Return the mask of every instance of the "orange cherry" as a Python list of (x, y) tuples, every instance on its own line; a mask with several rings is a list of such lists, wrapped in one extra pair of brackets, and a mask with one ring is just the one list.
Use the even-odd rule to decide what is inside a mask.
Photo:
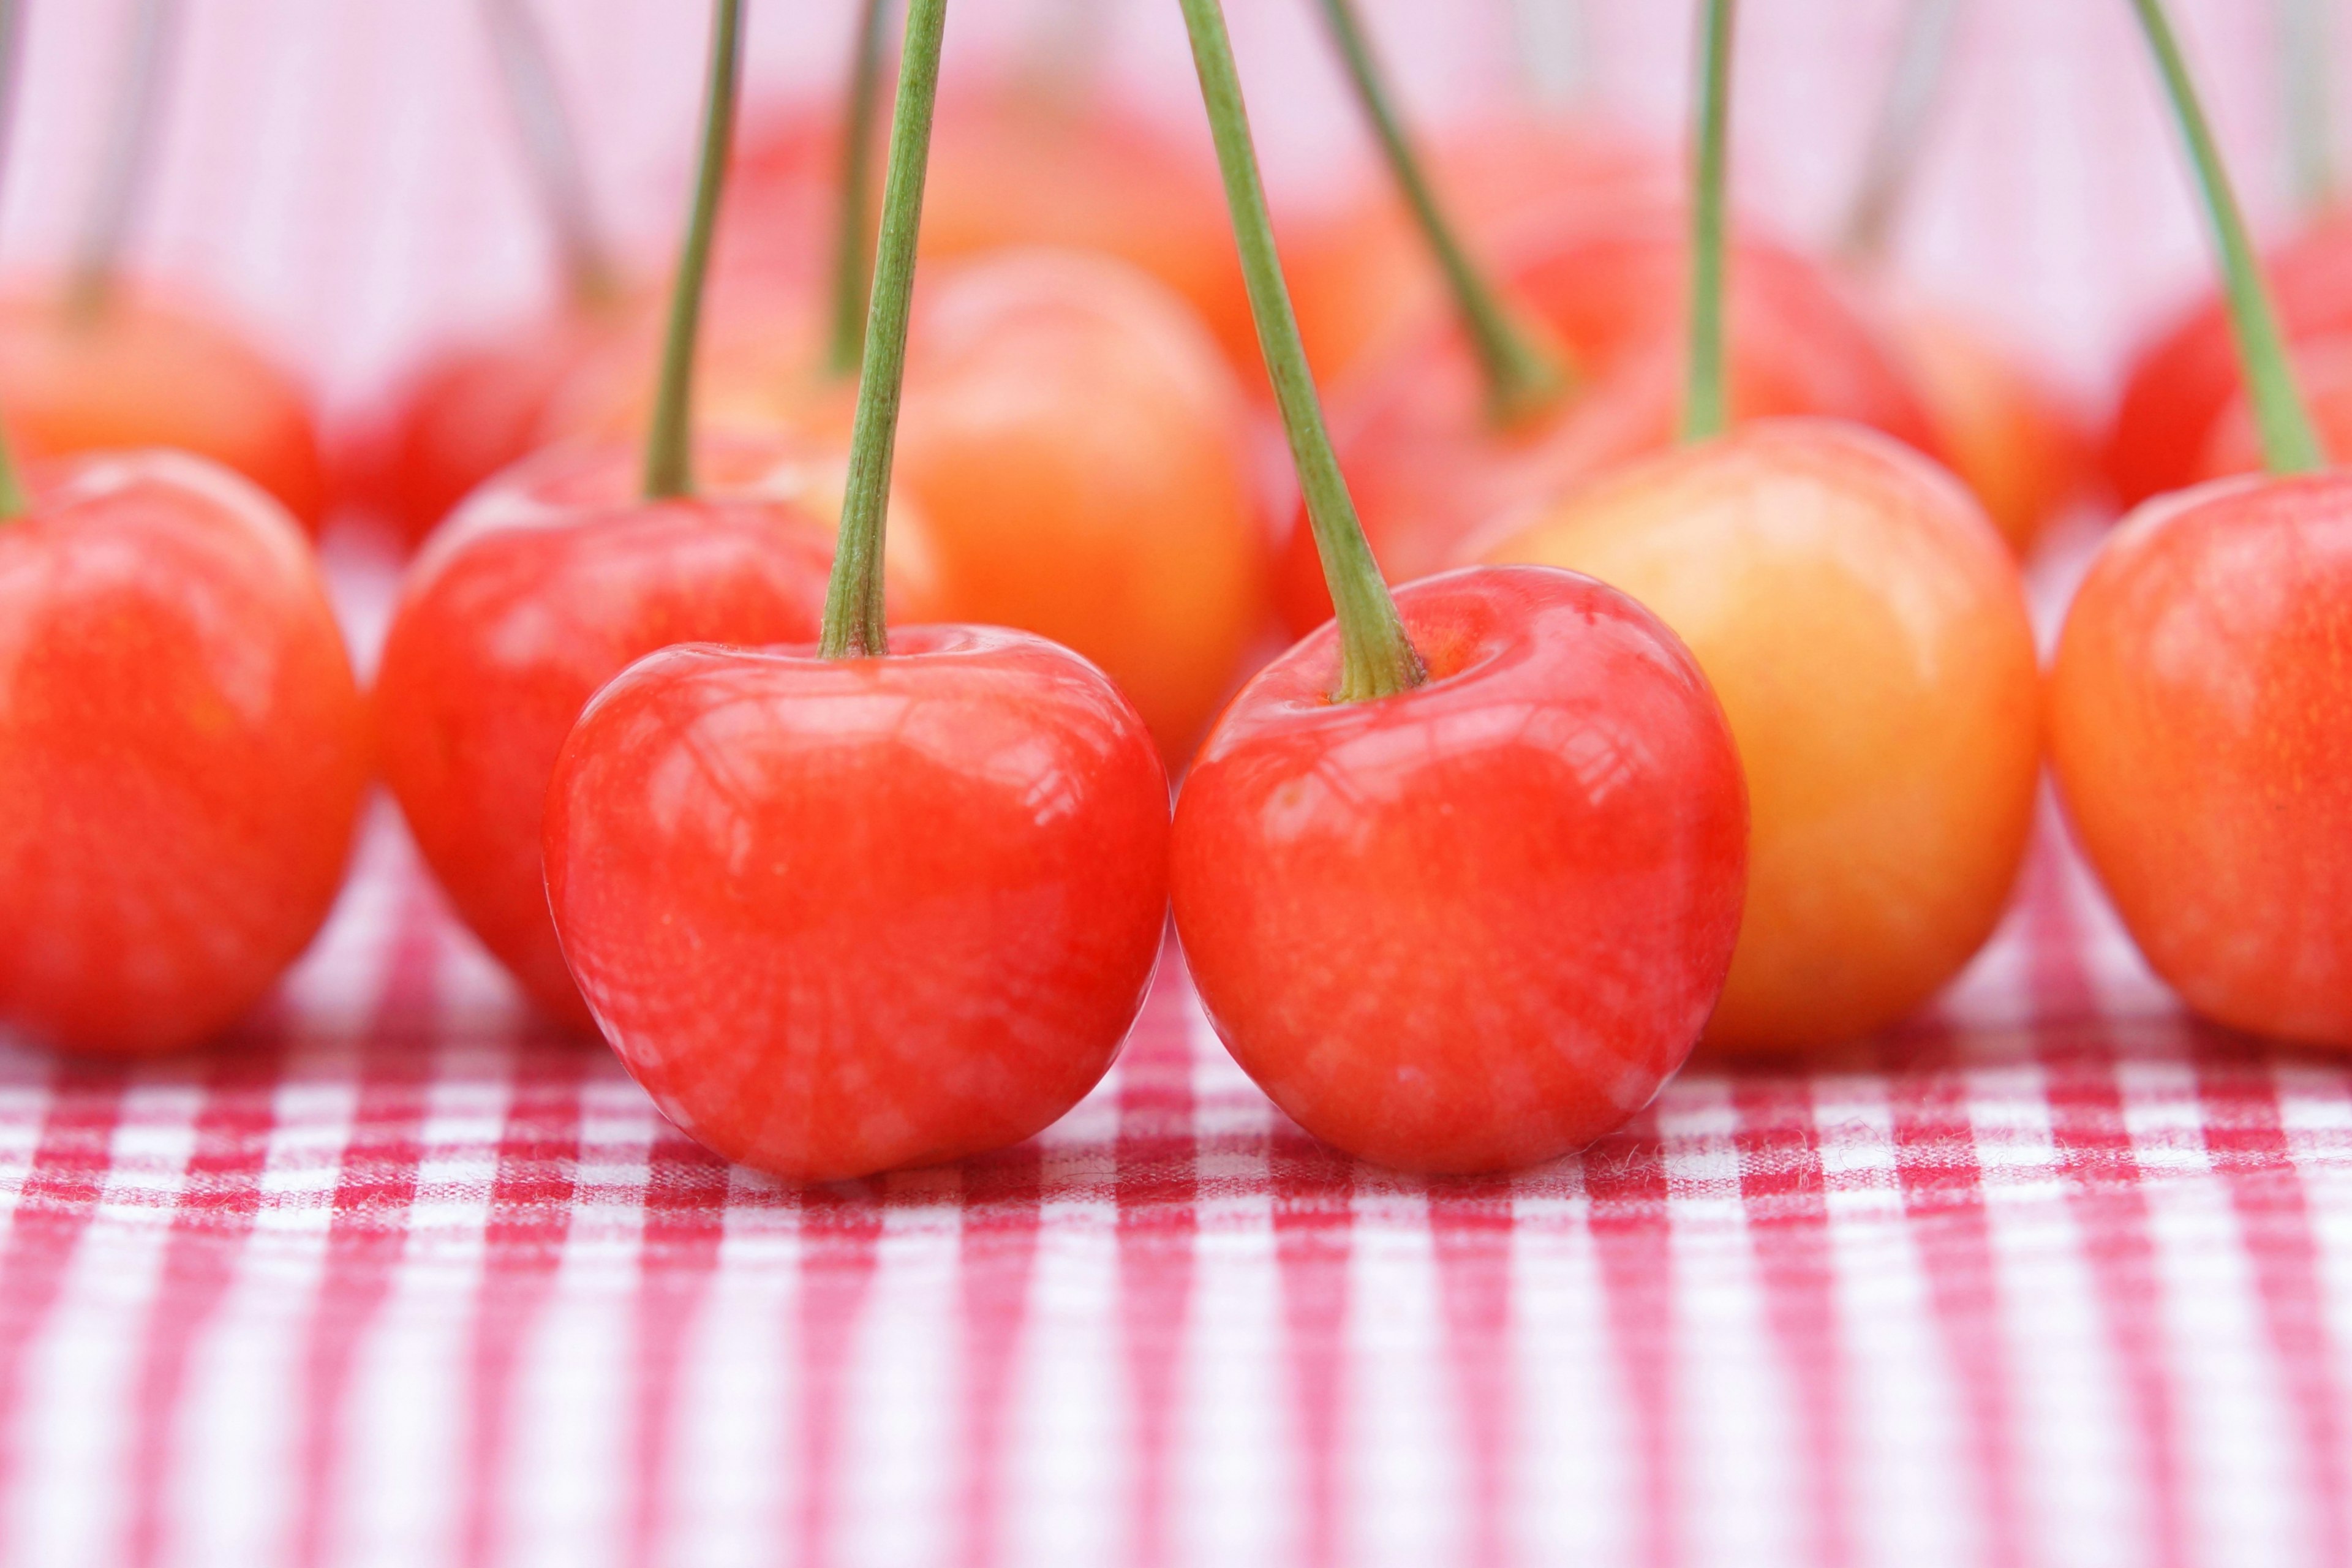
[(62, 300), (54, 288), (19, 288), (0, 299), (0, 405), (19, 451), (29, 460), (97, 451), (164, 447), (194, 453), (238, 471), (275, 497), (314, 534), (325, 510), (326, 484), (310, 402), (299, 382), (213, 310), (154, 293), (119, 287), (87, 311)]
[(2015, 563), (1977, 503), (1934, 463), (1870, 430), (1827, 420), (1768, 421), (1639, 462), (1538, 510), (1481, 558), (1565, 567), (1598, 577), (1651, 608), (1687, 644), (1723, 702), (1747, 775), (1751, 813), (1748, 901), (1728, 980), (1706, 1038), (1719, 1048), (1764, 1051), (1846, 1039), (1899, 1019), (1950, 978), (1984, 942), (2000, 913), (2028, 838), (2039, 765), (2039, 680), (2032, 634)]

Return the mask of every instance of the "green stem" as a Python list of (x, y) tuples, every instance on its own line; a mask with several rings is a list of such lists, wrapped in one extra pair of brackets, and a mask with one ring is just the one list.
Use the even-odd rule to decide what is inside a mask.
[(2283, 333), (2245, 226), (2161, 0), (2133, 0), (2197, 173), (2220, 253), (2227, 297), (2242, 367), (2269, 472), (2281, 474), (2314, 471), (2326, 467), (2325, 452), (2298, 391)]
[(596, 221), (577, 143), (542, 30), (525, 0), (482, 0), (482, 13), (525, 150), (532, 183), (552, 232), (571, 295), (582, 306), (599, 310), (618, 299), (618, 274)]
[(1720, 435), (1729, 425), (1725, 321), (1726, 203), (1729, 85), (1733, 35), (1736, 23), (1734, 0), (1706, 0), (1696, 123), (1692, 210), (1688, 364), (1682, 436), (1689, 443)]
[(1314, 538), (1337, 616), (1342, 663), (1335, 700), (1349, 701), (1390, 696), (1414, 688), (1427, 679), (1368, 544), (1329, 440), (1277, 252), (1220, 0), (1181, 0), (1205, 107), (1215, 143), (1261, 350), (1283, 418)]
[(1345, 64), (1360, 105), (1372, 124), (1391, 174), (1445, 279), (1458, 315), (1478, 357), (1486, 381), (1489, 418), (1497, 425), (1514, 424), (1552, 405), (1572, 384), (1570, 372), (1516, 321), (1479, 267), (1472, 260), (1441, 206), (1385, 83), (1351, 0), (1323, 0), (1321, 10)]
[(2333, 42), (2328, 6), (2320, 0), (2279, 0), (2277, 21), (2287, 103), (2289, 142), (2294, 185), (2300, 208), (2306, 216), (2323, 211), (2334, 198), (2336, 184), (2329, 100), (2329, 80)]
[(741, 0), (716, 0), (698, 169), (688, 226), (673, 285), (657, 390), (646, 447), (643, 487), (646, 500), (676, 499), (692, 493), (691, 423), (692, 387), (701, 307), (718, 210), (730, 154), (738, 90)]
[(828, 369), (842, 379), (856, 374), (862, 363), (872, 258), (869, 239), (874, 118), (877, 110), (887, 0), (863, 0), (842, 127)]
[(904, 381), (911, 300), (938, 84), (946, 0), (909, 0), (892, 132), (848, 470), (819, 652), (828, 659), (877, 657), (887, 653), (883, 556), (897, 428)]
[(1864, 154), (1862, 172), (1842, 228), (1838, 248), (1851, 261), (1866, 267), (1883, 260), (1895, 224), (1908, 196), (1932, 110), (1945, 78), (1959, 0), (1910, 0), (1885, 93)]
[(103, 314), (113, 296), (122, 252), (142, 202), (163, 108), (162, 80), (178, 20), (175, 0), (141, 0), (129, 24), (130, 30), (100, 170), (67, 282), (68, 310), (72, 319), (89, 323)]

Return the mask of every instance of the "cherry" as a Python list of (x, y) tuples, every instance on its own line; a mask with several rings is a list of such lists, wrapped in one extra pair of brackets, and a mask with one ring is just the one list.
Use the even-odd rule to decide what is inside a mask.
[[(2290, 345), (2296, 380), (2308, 416), (2332, 465), (2352, 456), (2352, 331), (2309, 338)], [(2252, 402), (2242, 390), (2234, 395), (2210, 430), (2195, 478), (2208, 479), (2261, 472), (2265, 465), (2263, 439)]]
[(2064, 803), (2081, 845), (2147, 962), (2198, 1012), (2235, 1028), (2352, 1047), (2352, 915), (2341, 895), (2352, 868), (2352, 701), (2343, 669), (2352, 623), (2352, 478), (2322, 472), (2322, 447), (2299, 401), (2278, 321), (2163, 8), (2154, 0), (2134, 0), (2206, 196), (2271, 478), (2229, 479), (2143, 503), (2104, 543), (2070, 608), (2051, 674), (2052, 757)]
[[(1142, 1002), (1166, 922), (1167, 781), (1148, 731), (1108, 679), (1072, 652), (1027, 633), (973, 626), (917, 626), (886, 649), (879, 566), (945, 0), (910, 0), (847, 494), (821, 642), (816, 648), (682, 647), (639, 661), (599, 694), (564, 745), (549, 794), (544, 855), (552, 917), (583, 993), (624, 1063), (680, 1128), (722, 1154), (793, 1179), (839, 1179), (977, 1152), (1026, 1137), (1055, 1119), (1099, 1079)], [(721, 0), (721, 33), (731, 30), (738, 0)]]
[(1646, 610), (1594, 581), (1545, 569), (1472, 570), (1412, 585), (1392, 601), (1375, 567), (1324, 429), (1274, 245), (1218, 0), (1183, 2), (1267, 362), (1339, 615), (1253, 679), (1216, 723), (1186, 780), (1175, 816), (1171, 879), (1177, 931), (1209, 1016), (1237, 1061), (1307, 1130), (1347, 1152), (1410, 1170), (1489, 1171), (1546, 1160), (1588, 1142), (1646, 1103), (1687, 1053), (1720, 986), (1738, 922), (1747, 816), (1737, 760), (1721, 711), (1688, 654)]
[[(564, 737), (593, 692), (636, 658), (671, 644), (705, 638), (792, 643), (815, 636), (832, 556), (824, 514), (844, 479), (831, 449), (775, 441), (715, 441), (697, 455), (685, 442), (703, 257), (717, 208), (734, 79), (730, 28), (705, 129), (704, 164), (679, 272), (667, 360), (643, 465), (625, 447), (588, 445), (555, 449), (491, 480), (447, 522), (408, 572), (388, 633), (375, 689), (386, 775), (426, 862), (469, 927), (548, 1012), (585, 1026), (589, 1019), (562, 962), (542, 890), (539, 830), (550, 777)], [(699, 466), (711, 491), (694, 495), (690, 468)]]
[[(1706, 268), (1697, 268), (1685, 445), (1542, 501), (1507, 523), (1479, 558), (1584, 570), (1640, 599), (1686, 641), (1725, 706), (1746, 772), (1752, 812), (1746, 911), (1725, 992), (1706, 1031), (1711, 1045), (1738, 1051), (1798, 1047), (1847, 1039), (1899, 1018), (1958, 971), (1996, 923), (2027, 842), (2039, 766), (2038, 672), (2031, 626), (2015, 564), (1979, 508), (1954, 480), (1916, 452), (1858, 425), (1822, 420), (1759, 421), (1727, 436), (1722, 321)], [(1696, 255), (1707, 258), (1722, 202), (1723, 61), (1713, 56), (1703, 110)], [(1710, 39), (1728, 31), (1726, 0), (1710, 0)]]
[(407, 370), (383, 405), (337, 444), (335, 482), (341, 499), (376, 513), (407, 546), (421, 542), (477, 485), (539, 448), (551, 405), (582, 365), (647, 312), (624, 286), (600, 234), (545, 42), (523, 0), (484, 0), (483, 14), (519, 124), (533, 184), (545, 210), (566, 285), (562, 300), (531, 316), (440, 345)]
[(153, 451), (66, 458), (36, 470), (29, 500), (0, 466), (0, 1020), (33, 1037), (68, 1049), (121, 1056), (163, 1052), (208, 1038), (255, 1005), (314, 935), (339, 891), (369, 773), (365, 710), (310, 551), (283, 509), (244, 479), (200, 458)]

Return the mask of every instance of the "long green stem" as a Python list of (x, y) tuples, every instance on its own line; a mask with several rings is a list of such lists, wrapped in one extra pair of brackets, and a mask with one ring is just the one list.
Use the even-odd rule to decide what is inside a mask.
[(481, 0), (482, 18), (493, 46), (527, 158), (532, 184), (552, 233), (573, 300), (593, 309), (613, 302), (619, 291), (618, 274), (596, 219), (572, 123), (541, 26), (525, 0)]
[(1894, 66), (1865, 153), (1862, 171), (1842, 227), (1838, 248), (1851, 261), (1867, 266), (1882, 260), (1909, 192), (1933, 109), (1946, 76), (1959, 0), (1910, 0), (1902, 26)]
[(878, 104), (887, 0), (863, 0), (842, 124), (828, 369), (839, 378), (856, 374), (862, 363), (872, 258), (869, 241), (874, 121)]
[(889, 156), (845, 489), (819, 650), (827, 658), (876, 658), (887, 652), (883, 558), (896, 437), (904, 380), (912, 292), (936, 99), (946, 0), (909, 0), (892, 128)]
[(1728, 426), (1728, 406), (1725, 315), (1726, 251), (1726, 199), (1730, 64), (1736, 19), (1734, 0), (1706, 0), (1696, 132), (1692, 211), (1689, 320), (1689, 355), (1682, 435), (1685, 441), (1699, 441), (1720, 434)]
[(2220, 256), (2227, 297), (2244, 375), (2269, 471), (2275, 474), (2314, 471), (2326, 466), (2324, 449), (2297, 389), (2284, 339), (2242, 216), (2161, 0), (2133, 0), (2200, 181)]
[(131, 16), (101, 163), (67, 280), (68, 310), (75, 320), (90, 322), (102, 315), (112, 298), (125, 243), (142, 204), (163, 109), (163, 79), (179, 17), (175, 0), (141, 0)]
[(698, 168), (687, 229), (673, 284), (657, 390), (646, 447), (643, 489), (647, 500), (674, 499), (690, 494), (693, 488), (691, 452), (692, 387), (702, 300), (717, 216), (730, 150), (740, 74), (740, 0), (716, 0)]
[(1426, 673), (1408, 637), (1363, 531), (1328, 435), (1276, 245), (1236, 68), (1219, 0), (1181, 0), (1204, 103), (1215, 144), (1261, 350), (1278, 404), (1338, 624), (1342, 666), (1335, 700), (1349, 701), (1394, 695), (1421, 684)]
[(1373, 127), (1392, 175), (1444, 277), (1457, 312), (1480, 362), (1486, 385), (1489, 417), (1498, 425), (1513, 424), (1551, 405), (1571, 384), (1568, 369), (1516, 320), (1485, 274), (1469, 256), (1442, 208), (1392, 99), (1350, 0), (1322, 0), (1322, 10), (1362, 109)]
[(2320, 0), (2279, 0), (2277, 19), (2285, 89), (2292, 174), (2298, 205), (2306, 215), (2326, 208), (2335, 197), (2336, 176), (2329, 97), (2333, 41), (2329, 5)]
[[(20, 75), (20, 58), (24, 5), (17, 0), (0, 0), (0, 153), (4, 153), (12, 134), (16, 90)], [(22, 484), (4, 426), (0, 424), (0, 525), (19, 519), (29, 509), (29, 499)], [(5, 167), (5, 158), (0, 155), (0, 167)]]

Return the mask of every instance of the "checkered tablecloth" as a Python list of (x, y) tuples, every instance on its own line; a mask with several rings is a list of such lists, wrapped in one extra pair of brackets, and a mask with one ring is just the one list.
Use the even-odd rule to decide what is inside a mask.
[(2004, 932), (1942, 1006), (1896, 1035), (1819, 1063), (1685, 1070), (1647, 1112), (1577, 1159), (1498, 1181), (1426, 1183), (1350, 1163), (1304, 1138), (1240, 1074), (1203, 1025), (1173, 949), (1127, 1053), (1098, 1091), (1034, 1142), (957, 1167), (800, 1191), (726, 1167), (668, 1128), (604, 1050), (536, 1025), (443, 913), (386, 810), (335, 922), (268, 1016), (208, 1055), (128, 1069), (0, 1052), (0, 1561), (27, 1564), (852, 1563), (2305, 1564), (2352, 1562), (2352, 1071), (2342, 1059), (2231, 1037), (2185, 1022), (2141, 971), (2056, 835), (2045, 834)]

